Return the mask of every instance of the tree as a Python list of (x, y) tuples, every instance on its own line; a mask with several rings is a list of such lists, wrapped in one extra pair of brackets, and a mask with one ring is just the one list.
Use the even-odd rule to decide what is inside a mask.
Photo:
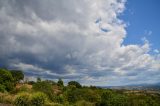
[(39, 77), (37, 77), (37, 82), (41, 82), (41, 78)]
[(13, 90), (14, 85), (13, 80), (12, 74), (10, 73), (11, 72), (6, 69), (0, 69), (0, 81), (1, 87), (3, 85), (6, 90), (9, 91)]
[(63, 81), (60, 77), (57, 83), (58, 86), (64, 86), (64, 85)]
[(15, 83), (18, 83), (19, 81), (24, 79), (24, 73), (22, 71), (18, 70), (12, 70), (10, 71), (11, 73)]
[(28, 84), (32, 85), (36, 83), (35, 81), (28, 81)]
[(79, 85), (81, 84), (76, 81), (70, 81), (69, 83), (68, 81), (68, 86), (75, 86), (77, 88), (81, 88), (83, 86)]

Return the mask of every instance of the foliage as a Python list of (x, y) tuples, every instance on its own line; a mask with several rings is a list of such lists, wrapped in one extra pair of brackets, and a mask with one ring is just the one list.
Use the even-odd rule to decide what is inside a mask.
[[(68, 86), (64, 86), (62, 79), (59, 79), (57, 83), (53, 81), (49, 80), (42, 81), (40, 77), (38, 79), (37, 77), (37, 82), (31, 82), (30, 86), (29, 84), (23, 85), (18, 82), (23, 78), (23, 76), (21, 72), (13, 72), (6, 69), (1, 68), (0, 71), (0, 103), (4, 103), (13, 104), (16, 106), (160, 106), (160, 95), (157, 93), (151, 93), (153, 92), (148, 93), (147, 91), (140, 91), (133, 93), (132, 91), (120, 90), (115, 90), (99, 88), (95, 86), (83, 86), (83, 88), (79, 82), (73, 81), (68, 82)], [(14, 86), (15, 82), (16, 80), (17, 85), (16, 87)], [(15, 89), (14, 96), (13, 93), (12, 93)]]
[(63, 87), (64, 85), (63, 81), (60, 77), (57, 83), (57, 85)]
[(11, 72), (13, 79), (15, 83), (18, 83), (19, 81), (24, 79), (24, 75), (22, 71), (18, 70), (13, 70), (9, 71)]
[(28, 81), (28, 84), (32, 85), (36, 83), (37, 82), (32, 81)]
[(13, 82), (6, 82), (5, 84), (7, 92), (8, 91), (12, 91), (13, 90), (15, 86)]
[(97, 91), (95, 90), (88, 89), (84, 89), (83, 93), (84, 91), (83, 96), (84, 100), (89, 102), (96, 103), (94, 102), (99, 102), (101, 98)]
[(31, 97), (31, 106), (43, 106), (44, 105), (47, 98), (46, 94), (45, 94), (41, 92), (35, 92), (37, 93), (33, 93)]
[(0, 92), (4, 92), (2, 93), (6, 92), (6, 88), (5, 90), (6, 87), (4, 85), (0, 84)]
[(46, 81), (40, 81), (42, 82), (38, 82), (34, 84), (33, 83), (33, 88), (32, 86), (33, 90), (42, 92), (46, 94), (49, 98), (49, 99), (54, 100), (54, 96), (52, 86), (53, 85)]
[(47, 80), (45, 81), (53, 85), (57, 85), (58, 84), (54, 81), (50, 80)]
[(70, 81), (69, 83), (68, 81), (68, 86), (75, 86), (77, 88), (81, 88), (83, 86), (79, 85), (81, 84), (76, 81)]
[(64, 95), (57, 95), (59, 96), (55, 96), (55, 102), (62, 104), (66, 101), (65, 100), (63, 96)]
[(0, 93), (0, 103), (5, 103), (9, 104), (13, 103), (14, 99), (14, 96), (6, 93)]
[(41, 82), (41, 78), (39, 77), (37, 77), (37, 82)]
[(29, 92), (29, 87), (28, 89), (27, 85), (22, 85), (18, 90), (18, 92)]
[(95, 106), (93, 103), (82, 100), (83, 101), (80, 101), (76, 102), (76, 106)]
[(3, 83), (6, 81), (13, 81), (13, 78), (11, 73), (6, 69), (0, 69), (0, 82)]
[(74, 103), (78, 101), (78, 100), (82, 100), (82, 94), (83, 94), (82, 90), (78, 89), (72, 89), (74, 90), (69, 90), (67, 93), (67, 99), (70, 103)]
[(15, 105), (18, 106), (28, 106), (30, 104), (29, 97), (30, 95), (29, 94), (25, 92), (24, 94), (24, 92), (19, 94), (18, 94), (14, 102)]
[[(4, 87), (6, 91), (10, 91), (13, 90), (14, 87), (14, 83), (13, 83), (13, 77), (12, 77), (12, 74), (10, 73), (10, 71), (8, 71), (7, 69), (0, 69), (0, 84), (1, 84), (1, 87), (2, 87), (2, 84)], [(2, 88), (2, 89), (4, 89)]]
[(4, 96), (3, 101), (4, 103), (8, 104), (12, 104), (14, 100), (14, 96), (9, 94), (8, 94)]

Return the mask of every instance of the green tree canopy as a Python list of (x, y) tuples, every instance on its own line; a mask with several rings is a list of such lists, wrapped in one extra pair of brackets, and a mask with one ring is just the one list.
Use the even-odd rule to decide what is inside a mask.
[(17, 83), (19, 82), (19, 81), (24, 79), (24, 73), (22, 71), (18, 70), (11, 70), (11, 73), (13, 78), (16, 84)]
[(64, 86), (64, 85), (63, 81), (60, 77), (57, 83), (58, 86)]
[(14, 86), (13, 82), (13, 78), (12, 75), (9, 70), (0, 68), (0, 81), (1, 87), (3, 85), (7, 91), (8, 91), (12, 90)]
[(81, 84), (76, 81), (70, 81), (69, 83), (68, 81), (68, 86), (72, 86), (72, 85), (76, 87), (77, 88), (81, 88), (83, 86), (79, 85)]
[(41, 82), (41, 78), (39, 77), (37, 77), (37, 82)]

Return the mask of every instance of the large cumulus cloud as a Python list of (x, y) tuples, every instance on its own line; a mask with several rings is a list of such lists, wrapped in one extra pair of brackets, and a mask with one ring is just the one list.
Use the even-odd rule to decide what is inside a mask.
[[(23, 69), (27, 76), (33, 77), (40, 76), (44, 78), (56, 79), (60, 77), (66, 80), (76, 80), (81, 82), (84, 84), (89, 84), (104, 85), (124, 84), (133, 83), (139, 81), (140, 83), (149, 81), (153, 82), (157, 81), (160, 76), (160, 67), (159, 54), (153, 56), (149, 54), (150, 48), (149, 42), (145, 39), (143, 40), (144, 44), (142, 45), (123, 45), (123, 40), (126, 38), (125, 23), (117, 17), (125, 10), (125, 0), (0, 0), (0, 65), (12, 68), (18, 68)], [(153, 74), (154, 78), (149, 77)]]

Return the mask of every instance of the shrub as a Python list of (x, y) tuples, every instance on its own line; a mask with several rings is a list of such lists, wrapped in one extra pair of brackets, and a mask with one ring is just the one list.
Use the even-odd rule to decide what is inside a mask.
[(32, 93), (31, 100), (31, 106), (43, 106), (44, 105), (46, 100), (47, 100), (47, 96), (43, 93), (42, 92), (38, 92), (33, 94)]
[(77, 102), (78, 100), (82, 100), (83, 99), (82, 97), (83, 93), (82, 90), (78, 89), (73, 89), (75, 90), (71, 90), (67, 91), (67, 98), (68, 102), (73, 103)]
[(34, 84), (33, 83), (33, 88), (32, 86), (33, 90), (45, 93), (49, 98), (49, 99), (53, 101), (54, 99), (54, 95), (53, 91), (52, 84), (48, 83), (50, 82), (44, 81), (40, 81), (42, 82), (38, 82)]
[(84, 94), (83, 92), (83, 98), (85, 101), (92, 102), (99, 102), (101, 98), (99, 94), (94, 90), (90, 89), (85, 89), (83, 90)]
[(14, 96), (12, 95), (6, 95), (4, 98), (4, 103), (11, 104), (14, 102)]
[(14, 101), (14, 104), (17, 106), (29, 106), (30, 101), (29, 103), (29, 96), (31, 96), (27, 93), (21, 93), (19, 94), (18, 94)]
[(94, 104), (83, 100), (81, 101), (76, 102), (76, 106), (96, 106)]
[(14, 83), (12, 82), (6, 82), (4, 85), (6, 86), (6, 90), (9, 91), (13, 91), (14, 89)]
[(4, 85), (0, 84), (0, 92), (4, 92), (2, 93), (6, 92), (5, 88), (6, 88)]
[(5, 93), (0, 93), (0, 103), (5, 103), (12, 104), (14, 100), (14, 96), (13, 95), (5, 94), (7, 93), (3, 94)]
[(66, 101), (65, 100), (63, 96), (64, 95), (57, 95), (59, 96), (55, 96), (55, 102), (62, 104)]
[(28, 85), (23, 85), (17, 90), (20, 92), (28, 92), (30, 89), (26, 86)]
[[(128, 106), (127, 99), (128, 98), (124, 95), (121, 95), (117, 94), (119, 95), (114, 95), (113, 98), (110, 99), (110, 104), (113, 106)], [(144, 106), (143, 104), (142, 106)]]

